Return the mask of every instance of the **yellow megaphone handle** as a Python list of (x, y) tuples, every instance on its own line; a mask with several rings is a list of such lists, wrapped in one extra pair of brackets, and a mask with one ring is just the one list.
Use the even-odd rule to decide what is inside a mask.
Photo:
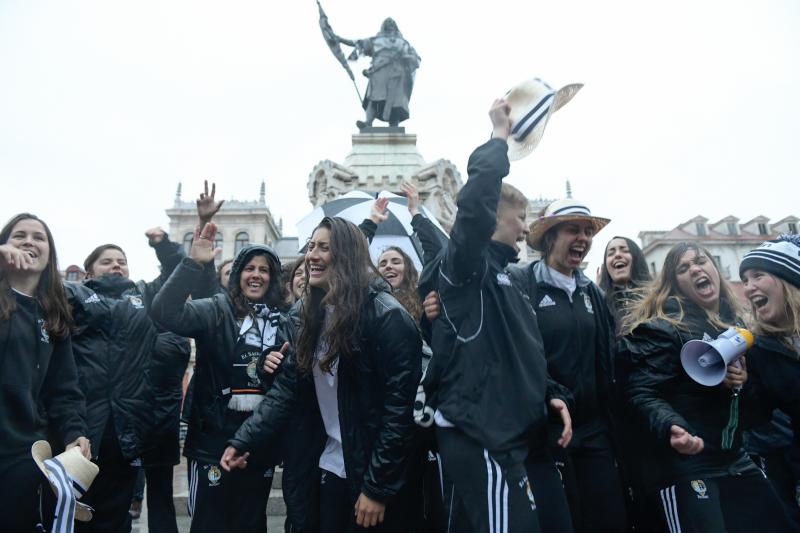
[(751, 348), (754, 342), (754, 336), (752, 332), (747, 329), (743, 328), (739, 328), (735, 328), (740, 335), (745, 339), (748, 349)]

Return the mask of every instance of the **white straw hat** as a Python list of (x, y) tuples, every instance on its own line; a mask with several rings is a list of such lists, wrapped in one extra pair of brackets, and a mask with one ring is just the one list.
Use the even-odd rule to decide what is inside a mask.
[(538, 144), (542, 137), (547, 123), (551, 115), (570, 101), (584, 85), (579, 83), (566, 85), (557, 91), (538, 77), (524, 81), (513, 88), (503, 97), (510, 107), (511, 133), (508, 139), (508, 156), (510, 160), (518, 160), (530, 154)]
[(565, 198), (553, 202), (546, 207), (544, 213), (531, 223), (529, 233), (527, 239), (528, 244), (535, 250), (542, 251), (541, 246), (544, 235), (551, 228), (563, 222), (580, 220), (581, 221), (590, 221), (593, 225), (595, 234), (609, 223), (610, 219), (592, 216), (588, 206), (573, 198)]
[[(59, 491), (57, 485), (62, 486), (68, 483), (76, 499), (82, 497), (92, 484), (99, 471), (98, 466), (84, 457), (78, 447), (73, 447), (53, 458), (51, 446), (47, 441), (41, 440), (32, 444), (31, 453), (33, 458), (37, 465), (48, 480), (54, 492), (58, 495)], [(74, 511), (74, 519), (88, 523), (92, 517), (93, 508), (77, 501)], [(68, 479), (60, 478), (54, 470), (63, 471)], [(70, 514), (71, 509), (67, 509), (66, 515)]]

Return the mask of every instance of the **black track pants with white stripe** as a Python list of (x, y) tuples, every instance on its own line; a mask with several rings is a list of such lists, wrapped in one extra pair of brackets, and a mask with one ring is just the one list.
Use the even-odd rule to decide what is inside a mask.
[(189, 491), (188, 508), (191, 519), (190, 533), (228, 533), (241, 532), (266, 533), (266, 506), (273, 479), (274, 468), (259, 466), (251, 463), (247, 468), (226, 472), (216, 463), (204, 463), (190, 459), (188, 463), (189, 479)]
[(658, 495), (670, 533), (750, 533), (754, 532), (787, 533), (795, 531), (784, 513), (782, 506), (769, 481), (760, 474), (743, 475), (685, 480), (660, 490)]
[[(444, 475), (445, 485), (453, 486), (453, 492), (445, 503), (448, 508), (448, 532), (497, 533), (550, 533), (540, 526), (541, 512), (540, 506), (544, 500), (557, 500), (560, 492), (561, 511), (566, 529), (553, 527), (552, 531), (572, 531), (568, 510), (556, 469), (550, 461), (548, 474), (544, 477), (552, 481), (539, 485), (534, 481), (530, 481), (524, 463), (510, 468), (502, 468), (492, 456), (475, 441), (456, 429), (437, 428), (437, 436)], [(539, 498), (536, 494), (544, 495), (548, 497)]]

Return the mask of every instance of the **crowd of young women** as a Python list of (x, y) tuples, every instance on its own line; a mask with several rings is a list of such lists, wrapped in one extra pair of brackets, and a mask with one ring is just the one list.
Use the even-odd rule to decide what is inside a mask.
[[(286, 532), (340, 532), (367, 529), (396, 532), (633, 531), (798, 531), (800, 521), (800, 236), (780, 236), (747, 254), (739, 267), (748, 309), (744, 308), (707, 250), (692, 242), (675, 245), (653, 280), (637, 243), (625, 237), (610, 238), (596, 284), (580, 270), (597, 232), (608, 222), (574, 199), (555, 201), (528, 227), (525, 223), (526, 198), (501, 180), (507, 173), (508, 109), (501, 100), (490, 111), (495, 137), (473, 153), (450, 241), (442, 241), (419, 209), (414, 186), (405, 186), (414, 227), (423, 246), (421, 275), (402, 248), (389, 247), (372, 264), (368, 244), (385, 215), (382, 199), (360, 227), (337, 217), (323, 219), (312, 234), (304, 258), (285, 266), (269, 246), (250, 245), (216, 270), (213, 215), (220, 206), (206, 190), (198, 202), (199, 223), (188, 256), (158, 228), (146, 233), (162, 264), (161, 276), (149, 283), (131, 281), (123, 249), (105, 244), (88, 254), (84, 283), (61, 281), (52, 235), (44, 222), (29, 213), (15, 216), (0, 232), (0, 478), (8, 487), (3, 525), (10, 531), (48, 530), (57, 503), (29, 450), (36, 440), (48, 439), (58, 451), (75, 447), (101, 469), (81, 501), (93, 506), (93, 520), (78, 525), (78, 531), (126, 531), (137, 465), (144, 464), (159, 519), (151, 528), (175, 532), (170, 475), (177, 458), (180, 377), (188, 359), (188, 337), (196, 343), (196, 367), (184, 408), (192, 532), (266, 531), (266, 506), (275, 466), (283, 464), (283, 492), (287, 507)], [(756, 343), (739, 363), (729, 365), (724, 382), (711, 388), (694, 382), (680, 365), (680, 348), (691, 339), (713, 339), (732, 325), (750, 327)], [(517, 267), (518, 244), (526, 240), (542, 259)]]

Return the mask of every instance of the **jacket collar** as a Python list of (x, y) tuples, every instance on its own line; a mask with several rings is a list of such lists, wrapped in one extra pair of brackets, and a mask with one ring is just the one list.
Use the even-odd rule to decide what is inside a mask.
[[(533, 263), (532, 270), (537, 283), (543, 282), (555, 287), (557, 285), (553, 279), (549, 269), (544, 261), (540, 260)], [(586, 287), (590, 285), (592, 281), (580, 270), (575, 270), (574, 275), (578, 287)]]
[(130, 279), (118, 275), (108, 274), (85, 281), (86, 286), (101, 295), (113, 298), (118, 298), (122, 296), (124, 292), (135, 288), (135, 283)]
[(513, 247), (499, 241), (491, 240), (488, 248), (489, 254), (492, 258), (500, 263), (504, 268), (507, 264), (518, 262), (518, 251)]
[(799, 354), (791, 349), (778, 337), (771, 335), (758, 335), (755, 339), (755, 345), (766, 351), (776, 352), (786, 356), (795, 361), (800, 361), (800, 354)]

